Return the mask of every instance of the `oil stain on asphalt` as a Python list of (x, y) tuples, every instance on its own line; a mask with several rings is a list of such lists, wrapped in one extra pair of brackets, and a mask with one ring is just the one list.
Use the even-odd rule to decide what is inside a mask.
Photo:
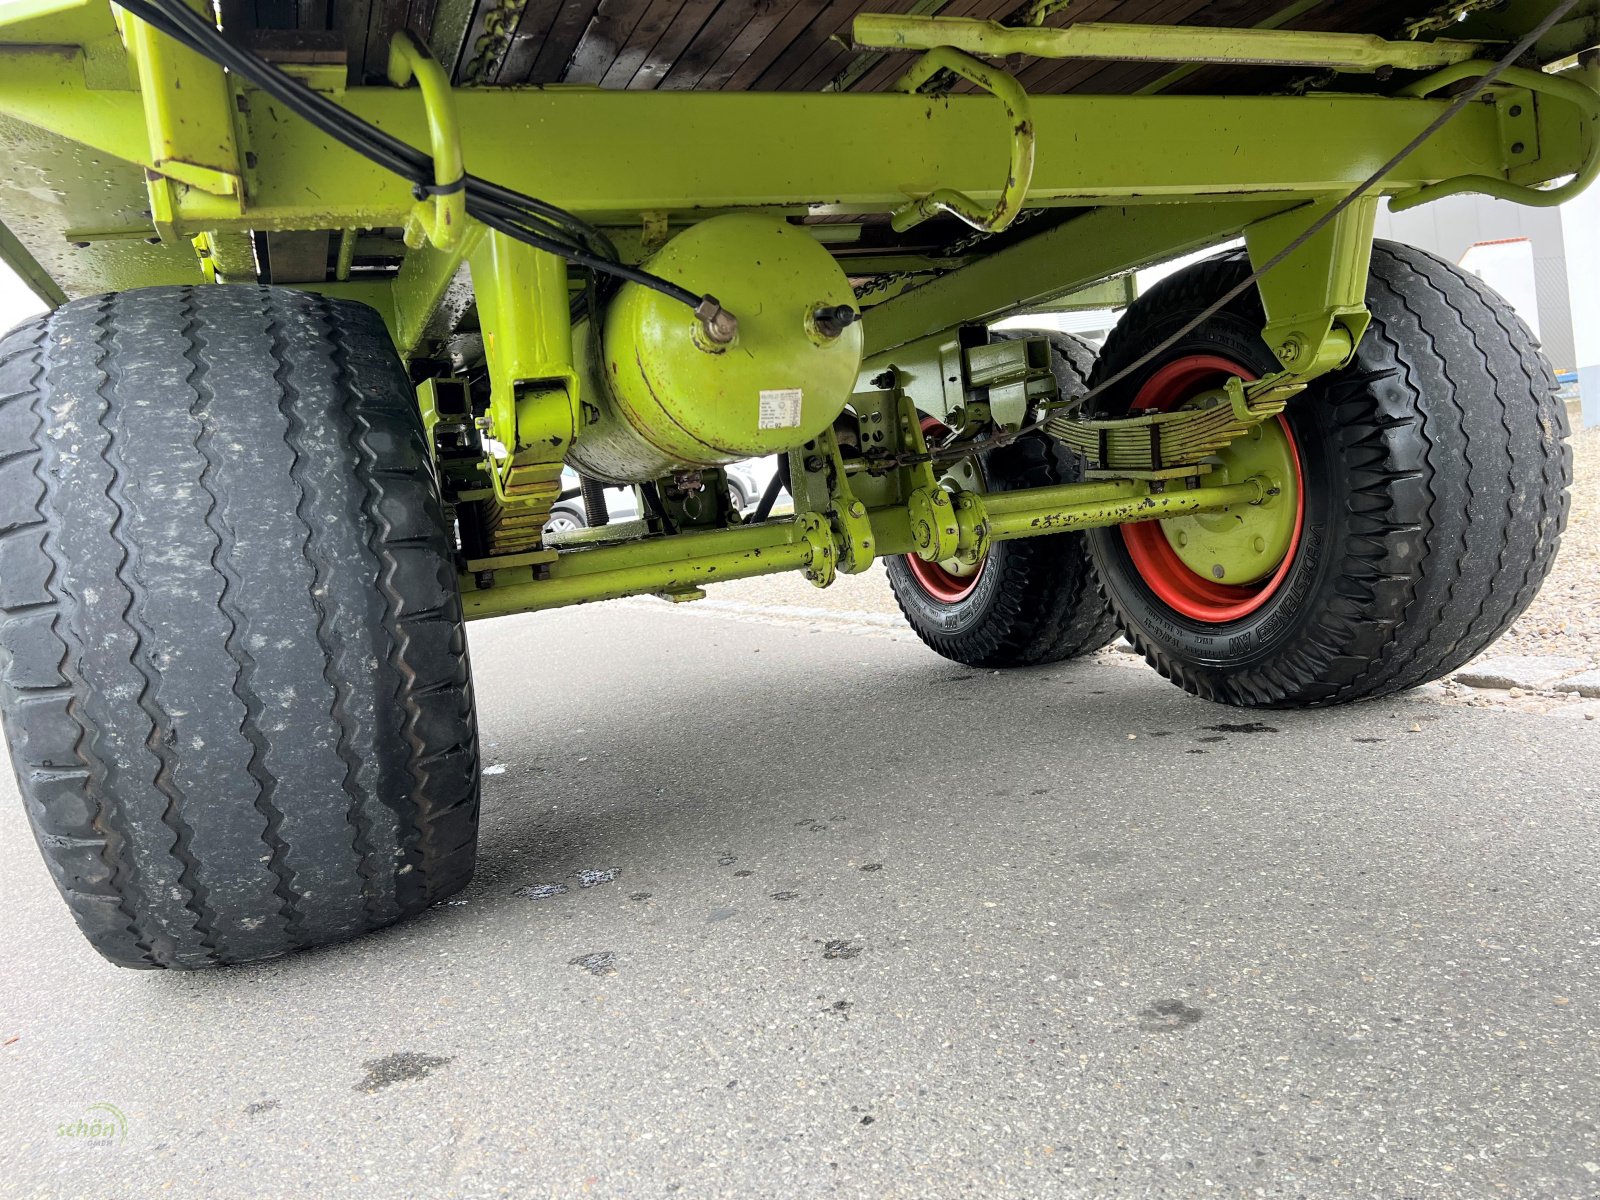
[(368, 1075), (357, 1087), (356, 1091), (372, 1093), (397, 1083), (423, 1079), (437, 1069), (449, 1064), (454, 1058), (413, 1052), (400, 1052), (383, 1057), (369, 1060), (364, 1064)]
[(512, 894), (517, 897), (537, 900), (565, 894), (571, 890), (565, 883), (545, 883), (529, 885), (515, 889)]
[(1189, 1006), (1177, 999), (1166, 999), (1156, 1002), (1150, 1007), (1138, 1013), (1140, 1028), (1146, 1032), (1173, 1033), (1189, 1027), (1199, 1022), (1203, 1015), (1203, 1010)]
[(578, 956), (568, 961), (570, 965), (578, 967), (597, 977), (601, 977), (617, 973), (615, 952), (607, 950)]

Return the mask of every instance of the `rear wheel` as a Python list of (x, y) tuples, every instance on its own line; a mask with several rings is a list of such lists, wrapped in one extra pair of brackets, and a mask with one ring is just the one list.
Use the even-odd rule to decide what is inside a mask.
[[(1198, 696), (1245, 706), (1303, 707), (1384, 695), (1441, 677), (1482, 652), (1526, 608), (1551, 567), (1565, 520), (1571, 467), (1565, 410), (1536, 341), (1504, 300), (1458, 268), (1410, 247), (1380, 241), (1374, 248), (1366, 301), (1374, 320), (1349, 367), (1316, 381), (1277, 418), (1222, 452), (1208, 483), (1266, 474), (1282, 483), (1265, 505), (1090, 532), (1089, 540), (1105, 589), (1130, 640), (1161, 673)], [(1100, 415), (1180, 407), (1233, 374), (1249, 379), (1275, 369), (1274, 359), (1259, 335), (1265, 317), (1252, 290), (1100, 397)], [(1128, 308), (1095, 368), (1102, 379), (1125, 369), (1249, 274), (1245, 253), (1229, 252), (1168, 277)]]
[[(928, 562), (910, 555), (889, 560), (886, 569), (898, 605), (916, 634), (937, 653), (967, 665), (993, 668), (1037, 665), (1060, 661), (1097, 650), (1115, 637), (1115, 623), (1097, 587), (1082, 532), (1072, 532), (994, 544), (978, 564)], [(1077, 458), (1055, 440), (1036, 433), (948, 467), (948, 486), (995, 491), (1051, 486), (1079, 479)], [(1082, 394), (1095, 355), (1091, 347), (1073, 335), (1030, 331), (1011, 336), (1046, 336), (1050, 341), (1059, 392), (1065, 398)], [(945, 427), (932, 417), (924, 419), (924, 434), (934, 438)]]
[(367, 307), (267, 286), (161, 287), (73, 302), (0, 338), (0, 709), (26, 810), (51, 872), (90, 943), (119, 966), (190, 968), (255, 960), (353, 936), (417, 912), (466, 885), (473, 867), (477, 818), (477, 752), (464, 630), (446, 528), (413, 391), (377, 314)]

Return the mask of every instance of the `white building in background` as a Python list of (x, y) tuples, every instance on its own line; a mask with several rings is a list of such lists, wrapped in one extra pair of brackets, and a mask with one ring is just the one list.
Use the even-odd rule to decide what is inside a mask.
[(1456, 196), (1402, 214), (1379, 213), (1377, 235), (1413, 244), (1460, 263), (1509, 298), (1540, 339), (1568, 392), (1582, 397), (1584, 426), (1600, 425), (1600, 191), (1592, 189), (1560, 208), (1536, 209), (1475, 195)]

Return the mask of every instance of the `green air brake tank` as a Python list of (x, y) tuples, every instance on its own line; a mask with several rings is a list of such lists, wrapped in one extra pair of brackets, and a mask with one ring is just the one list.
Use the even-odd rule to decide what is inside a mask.
[(740, 214), (712, 217), (679, 234), (642, 265), (697, 294), (711, 292), (738, 321), (737, 335), (729, 345), (717, 345), (706, 336), (692, 311), (680, 301), (632, 282), (622, 286), (603, 314), (600, 346), (594, 346), (588, 322), (575, 328), (575, 358), (584, 374), (585, 420), (567, 460), (585, 475), (614, 483), (643, 482), (679, 471), (718, 466), (799, 447), (829, 427), (844, 408), (859, 373), (863, 336), (858, 322), (832, 335), (814, 319), (819, 310), (856, 305), (850, 283), (832, 256), (803, 229), (770, 217)]

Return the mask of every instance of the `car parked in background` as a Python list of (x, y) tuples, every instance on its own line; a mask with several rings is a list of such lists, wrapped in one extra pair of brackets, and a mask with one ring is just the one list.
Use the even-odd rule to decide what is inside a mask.
[[(777, 472), (777, 458), (743, 460), (726, 468), (730, 497), (734, 508), (744, 515), (754, 511)], [(562, 473), (563, 497), (553, 506), (545, 527), (547, 532), (558, 535), (589, 527), (587, 516), (579, 489), (579, 475), (569, 467)], [(632, 486), (607, 488), (604, 493), (609, 519), (614, 522), (630, 521), (640, 517), (638, 490)], [(787, 490), (779, 490), (778, 501), (779, 506), (790, 501)]]

